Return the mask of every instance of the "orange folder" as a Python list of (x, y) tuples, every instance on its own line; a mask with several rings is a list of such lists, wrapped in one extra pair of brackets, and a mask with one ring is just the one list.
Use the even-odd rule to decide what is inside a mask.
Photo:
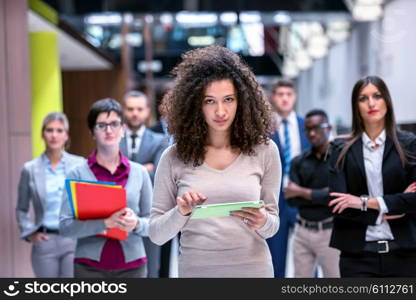
[[(75, 196), (77, 207), (78, 219), (82, 220), (93, 219), (100, 219), (109, 217), (115, 212), (127, 206), (126, 195), (126, 191), (120, 186), (102, 185), (79, 182), (75, 182)], [(116, 228), (112, 228), (99, 235), (104, 237), (122, 240), (127, 240), (127, 232)]]

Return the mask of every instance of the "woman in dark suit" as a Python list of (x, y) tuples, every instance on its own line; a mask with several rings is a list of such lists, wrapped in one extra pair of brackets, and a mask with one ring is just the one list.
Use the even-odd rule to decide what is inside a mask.
[[(33, 269), (36, 277), (73, 277), (73, 263), (75, 244), (75, 240), (61, 236), (59, 232), (59, 216), (62, 194), (64, 190), (65, 179), (71, 168), (83, 162), (84, 158), (67, 153), (64, 149), (68, 139), (69, 124), (66, 116), (62, 113), (49, 113), (43, 121), (42, 130), (42, 137), (45, 143), (45, 152), (39, 157), (25, 163), (21, 173), (18, 189), (18, 198), (16, 210), (17, 222), (21, 231), (20, 237), (33, 244), (31, 256)], [(34, 215), (32, 219), (30, 211), (32, 205)]]
[(341, 277), (416, 277), (416, 201), (416, 158), (416, 138), (414, 134), (397, 131), (391, 98), (387, 87), (383, 80), (375, 76), (367, 76), (356, 83), (352, 92), (352, 133), (349, 138), (337, 139), (332, 143), (330, 155), (330, 172), (329, 187), (333, 200), (329, 203), (335, 214), (334, 226), (330, 246), (341, 250), (340, 263)]

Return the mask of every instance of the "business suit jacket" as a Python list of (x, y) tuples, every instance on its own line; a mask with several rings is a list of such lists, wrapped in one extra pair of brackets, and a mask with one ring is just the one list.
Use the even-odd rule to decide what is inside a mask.
[[(27, 239), (27, 237), (38, 230), (42, 225), (44, 214), (44, 208), (46, 196), (46, 166), (43, 161), (41, 156), (25, 163), (21, 171), (20, 180), (18, 186), (18, 197), (16, 211), (17, 222), (21, 232), (20, 238)], [(63, 154), (63, 158), (65, 161), (65, 175), (67, 176), (71, 169), (85, 161), (82, 157), (70, 154), (64, 151)], [(33, 206), (34, 214), (34, 221), (29, 215), (29, 209), (31, 204)]]
[[(283, 185), (281, 185), (282, 188), (280, 193), (279, 202), (279, 212), (280, 216), (286, 215), (291, 223), (294, 223), (296, 219), (297, 210), (293, 208), (289, 207), (284, 197), (283, 189)], [(302, 152), (310, 148), (310, 144), (306, 137), (305, 133), (304, 124), (304, 118), (297, 116), (298, 126), (299, 130), (299, 134), (301, 145), (301, 150)], [(280, 157), (283, 166), (285, 165), (284, 158), (283, 153), (284, 155), (284, 147), (280, 139), (278, 129), (273, 134), (271, 138), (277, 145), (279, 149)], [(283, 180), (283, 175), (282, 178)]]
[[(152, 182), (153, 182), (156, 169), (163, 151), (168, 147), (167, 139), (164, 135), (156, 133), (146, 128), (143, 134), (138, 153), (137, 158), (135, 161), (141, 164), (151, 163), (154, 164), (155, 169), (153, 172), (149, 172)], [(120, 142), (120, 151), (128, 158), (127, 141), (128, 137), (124, 136)]]
[[(416, 160), (411, 160), (412, 164), (402, 167), (401, 161), (391, 138), (387, 136), (384, 149), (382, 171), (384, 193), (383, 197), (390, 215), (406, 213), (404, 217), (388, 221), (396, 242), (403, 248), (416, 248), (416, 193), (403, 193), (409, 184), (416, 181)], [(368, 194), (367, 182), (363, 157), (363, 144), (360, 137), (351, 147), (346, 155), (343, 170), (335, 169), (335, 164), (345, 143), (344, 139), (336, 139), (331, 143), (330, 172), (329, 188), (331, 192), (348, 193), (357, 196)], [(330, 246), (348, 252), (358, 252), (364, 249), (366, 231), (368, 225), (375, 225), (379, 211), (369, 208), (366, 213), (358, 209), (347, 208), (340, 214), (335, 214), (334, 223)], [(404, 150), (411, 154), (416, 155), (416, 136), (410, 133), (398, 132), (398, 139)]]

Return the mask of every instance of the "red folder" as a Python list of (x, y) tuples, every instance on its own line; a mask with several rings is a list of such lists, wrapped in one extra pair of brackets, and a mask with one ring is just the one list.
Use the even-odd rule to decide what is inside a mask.
[[(109, 217), (115, 212), (127, 206), (126, 195), (126, 190), (119, 186), (103, 185), (99, 185), (87, 183), (77, 182), (75, 190), (78, 215), (78, 219), (82, 220), (93, 219), (100, 219)], [(117, 228), (112, 228), (99, 235), (104, 237), (122, 240), (127, 240), (127, 232)]]

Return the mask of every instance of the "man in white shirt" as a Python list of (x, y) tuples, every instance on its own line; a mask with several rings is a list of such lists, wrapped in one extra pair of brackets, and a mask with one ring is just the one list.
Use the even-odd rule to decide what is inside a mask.
[(304, 119), (296, 114), (294, 110), (297, 98), (297, 95), (294, 83), (290, 80), (286, 79), (282, 79), (277, 82), (272, 91), (271, 102), (276, 111), (276, 131), (272, 136), (272, 140), (278, 145), (282, 162), (282, 169), (283, 179), (282, 188), (279, 199), (279, 207), (280, 227), (278, 233), (273, 237), (267, 240), (272, 255), (275, 274), (275, 277), (285, 277), (286, 271), (286, 260), (288, 245), (289, 233), (293, 228), (296, 221), (297, 209), (288, 206), (284, 198), (283, 191), (287, 184), (290, 168), (290, 163), (293, 158), (310, 147), (309, 141), (307, 139), (304, 130)]

